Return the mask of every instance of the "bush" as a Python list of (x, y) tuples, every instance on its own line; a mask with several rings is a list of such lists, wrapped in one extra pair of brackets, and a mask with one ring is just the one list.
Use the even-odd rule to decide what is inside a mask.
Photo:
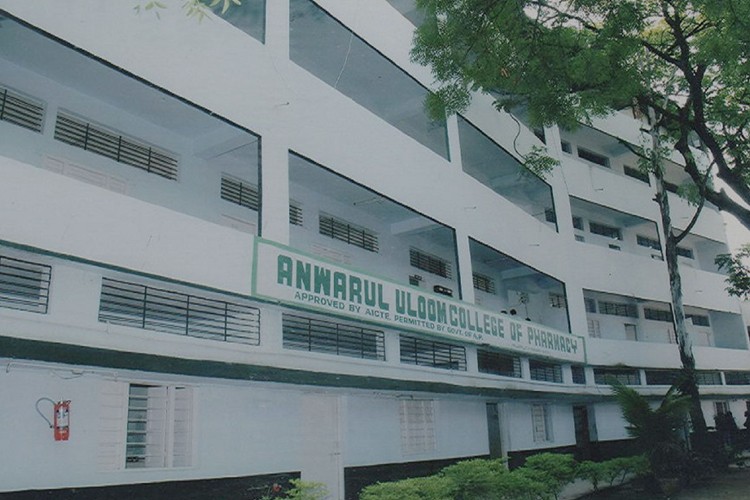
[(576, 476), (576, 463), (572, 455), (568, 454), (547, 453), (533, 455), (528, 457), (522, 469), (530, 471), (526, 476), (531, 479), (538, 481), (545, 485), (548, 492), (556, 498), (564, 487), (566, 485), (574, 480)]
[(304, 481), (300, 479), (289, 480), (293, 487), (286, 493), (286, 498), (293, 500), (321, 500), (327, 496), (328, 492), (324, 484), (318, 482)]
[(456, 487), (455, 500), (489, 500), (498, 498), (499, 479), (508, 473), (503, 460), (492, 460), (474, 459), (456, 463), (443, 469), (440, 474), (451, 480)]
[(454, 499), (457, 488), (452, 479), (439, 475), (428, 476), (428, 477), (404, 479), (399, 481), (378, 483), (368, 486), (361, 491), (360, 495), (360, 500), (450, 500)]
[(619, 480), (619, 484), (623, 483), (626, 477), (630, 474), (634, 474), (639, 476), (647, 474), (650, 470), (648, 457), (641, 455), (636, 455), (636, 456), (616, 458), (601, 462), (585, 461), (579, 464), (577, 471), (577, 477), (588, 480), (592, 483), (594, 490), (598, 490), (601, 483), (605, 481), (612, 487)]

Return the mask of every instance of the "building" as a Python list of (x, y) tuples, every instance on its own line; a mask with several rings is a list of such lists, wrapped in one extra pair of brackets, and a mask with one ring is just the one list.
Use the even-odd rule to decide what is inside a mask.
[[(1, 492), (71, 489), (94, 498), (107, 487), (141, 495), (211, 487), (259, 491), (292, 476), (326, 483), (334, 498), (351, 498), (367, 482), (429, 472), (463, 457), (506, 456), (512, 465), (538, 450), (565, 450), (586, 457), (607, 456), (622, 448), (628, 434), (604, 380), (609, 374), (654, 396), (664, 393), (680, 365), (674, 337), (653, 180), (636, 169), (635, 158), (618, 140), (639, 143), (639, 124), (628, 111), (574, 131), (530, 129), (517, 117), (495, 111), (489, 96), (477, 96), (467, 113), (439, 122), (428, 119), (422, 106), (432, 76), (408, 60), (415, 14), (407, 1), (245, 0), (224, 18), (188, 19), (175, 1), (158, 16), (133, 10), (134, 2), (0, 0), (0, 392)], [(750, 395), (750, 352), (738, 301), (729, 298), (712, 259), (727, 248), (719, 213), (708, 206), (680, 250), (685, 299), (709, 424), (715, 412), (732, 411), (740, 424)], [(562, 164), (544, 179), (522, 172), (518, 154), (543, 143)], [(69, 400), (68, 440), (54, 440), (53, 404)], [(693, 213), (687, 202), (671, 195), (673, 219), (684, 228)], [(670, 188), (686, 180), (677, 165), (670, 165)]]

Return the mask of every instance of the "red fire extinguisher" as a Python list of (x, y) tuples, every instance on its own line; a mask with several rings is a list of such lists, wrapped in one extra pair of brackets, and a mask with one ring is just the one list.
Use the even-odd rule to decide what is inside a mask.
[(54, 437), (55, 441), (66, 441), (69, 439), (70, 431), (70, 400), (54, 402), (54, 422), (53, 420)]

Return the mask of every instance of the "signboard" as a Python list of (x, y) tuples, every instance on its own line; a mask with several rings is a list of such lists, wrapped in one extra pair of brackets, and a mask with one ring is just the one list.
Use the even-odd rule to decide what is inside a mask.
[(384, 326), (478, 344), (484, 344), (525, 354), (533, 354), (574, 362), (585, 362), (584, 338), (528, 321), (521, 321), (513, 317), (484, 309), (462, 302), (352, 270), (305, 255), (287, 247), (256, 238), (253, 295), (316, 311), (330, 313)]

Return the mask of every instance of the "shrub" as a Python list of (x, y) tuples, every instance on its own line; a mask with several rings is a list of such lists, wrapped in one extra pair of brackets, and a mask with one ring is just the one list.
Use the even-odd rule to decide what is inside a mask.
[(547, 453), (533, 455), (528, 457), (522, 469), (526, 469), (532, 472), (525, 474), (530, 478), (544, 484), (551, 495), (557, 498), (564, 486), (574, 480), (576, 476), (576, 463), (572, 455), (568, 454)]
[(364, 488), (360, 494), (360, 500), (454, 500), (457, 487), (452, 479), (439, 475), (432, 476), (406, 479), (398, 481), (377, 483)]
[(327, 496), (328, 492), (324, 484), (318, 482), (304, 481), (300, 479), (289, 480), (293, 487), (286, 493), (286, 498), (293, 500), (321, 500)]
[(590, 481), (595, 491), (599, 489), (599, 485), (606, 476), (606, 467), (604, 462), (595, 462), (588, 460), (579, 464), (577, 472), (577, 477)]
[(494, 460), (475, 459), (459, 462), (443, 469), (440, 474), (451, 480), (456, 487), (455, 500), (489, 500), (499, 498), (498, 491), (500, 478), (508, 473), (503, 460)]

